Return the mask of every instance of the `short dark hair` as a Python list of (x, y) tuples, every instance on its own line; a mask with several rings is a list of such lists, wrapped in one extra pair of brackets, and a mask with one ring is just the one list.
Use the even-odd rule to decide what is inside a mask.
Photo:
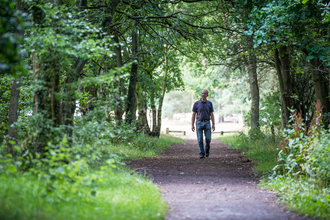
[(202, 92), (205, 91), (207, 92), (207, 96), (208, 94), (208, 90), (204, 89), (203, 88)]

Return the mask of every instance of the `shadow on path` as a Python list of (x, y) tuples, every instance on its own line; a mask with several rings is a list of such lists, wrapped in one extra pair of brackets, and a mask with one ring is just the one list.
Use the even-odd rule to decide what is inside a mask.
[(225, 220), (234, 219), (258, 219), (262, 220), (269, 219), (279, 220), (290, 219), (310, 219), (285, 210), (276, 202), (276, 195), (270, 191), (265, 190), (258, 188), (256, 184), (258, 180), (250, 170), (254, 164), (246, 158), (240, 155), (240, 150), (229, 149), (220, 140), (212, 140), (211, 146), (210, 157), (199, 160), (197, 140), (187, 139), (184, 144), (175, 144), (163, 154), (155, 158), (149, 158), (141, 160), (131, 161), (128, 165), (139, 172), (146, 173), (161, 190), (164, 200), (168, 202), (170, 209), (165, 219), (192, 219), (196, 220), (217, 219)]

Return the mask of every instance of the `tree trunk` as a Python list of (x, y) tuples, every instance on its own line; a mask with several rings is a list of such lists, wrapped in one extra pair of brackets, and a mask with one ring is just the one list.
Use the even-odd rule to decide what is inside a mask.
[[(108, 15), (107, 18), (106, 16), (102, 23), (102, 27), (107, 28), (111, 25), (114, 13), (115, 13), (115, 11), (121, 0), (111, 0), (110, 3), (110, 7), (107, 7), (106, 11)], [(83, 1), (85, 0), (81, 0)]]
[(144, 102), (144, 106), (143, 106), (145, 110), (144, 109), (145, 115), (145, 132), (148, 134), (150, 134), (151, 130), (150, 132), (150, 127), (148, 123), (148, 121), (147, 108), (148, 110), (147, 105), (146, 99)]
[[(16, 79), (14, 79), (13, 82), (11, 89), (11, 95), (9, 109), (8, 128), (8, 135), (10, 140), (16, 141), (17, 136), (16, 135), (16, 131), (13, 125), (17, 121), (18, 117), (18, 105), (19, 101), (20, 85), (20, 78)], [(16, 10), (19, 11), (23, 12), (24, 10), (24, 4), (21, 0), (17, 0), (16, 4)], [(14, 152), (13, 147), (11, 143), (8, 143), (8, 152), (14, 155)], [(17, 33), (17, 35), (23, 38), (24, 32), (19, 32), (21, 33)]]
[(139, 92), (137, 93), (138, 105), (138, 109), (139, 119), (138, 117), (140, 127), (144, 130), (144, 133), (149, 134), (150, 132), (150, 130), (147, 119), (147, 109), (146, 105), (145, 92), (143, 91), (144, 92)]
[(277, 49), (276, 47), (274, 53), (275, 63), (275, 67), (277, 72), (279, 83), (280, 92), (282, 101), (281, 111), (281, 115), (282, 127), (284, 128), (288, 127), (287, 126), (288, 121), (286, 119), (285, 114), (286, 116), (285, 110), (288, 111), (285, 97), (284, 93), (283, 76), (281, 70), (281, 65), (279, 57), (279, 54)]
[[(330, 109), (330, 102), (328, 97), (329, 95), (328, 87), (327, 84), (326, 79), (323, 75), (321, 70), (320, 72), (320, 66), (321, 68), (322, 64), (319, 60), (320, 59), (312, 59), (310, 62), (312, 66), (312, 76), (314, 84), (316, 100), (320, 100), (321, 104), (323, 107), (322, 111), (324, 114), (329, 113)], [(329, 120), (326, 116), (323, 121), (324, 125), (327, 130), (329, 125)]]
[[(161, 127), (162, 111), (164, 96), (165, 98), (166, 87), (166, 83), (168, 71), (168, 58), (169, 57), (165, 56), (165, 62), (166, 68), (165, 73), (163, 78), (163, 82), (162, 91), (159, 101), (158, 109), (157, 114), (157, 121), (156, 132), (156, 136), (158, 136), (159, 137), (161, 129)], [(166, 47), (165, 50), (167, 49)]]
[(256, 55), (254, 51), (253, 44), (253, 35), (249, 36), (247, 36), (247, 44), (249, 53), (248, 56), (248, 70), (250, 89), (252, 102), (251, 103), (251, 129), (259, 129), (259, 99), (260, 99), (259, 95), (259, 91), (257, 77), (257, 72)]
[(76, 6), (83, 9), (87, 8), (87, 0), (76, 0)]
[[(16, 121), (17, 123), (18, 115), (18, 107), (19, 99), (20, 87), (20, 83), (18, 80), (14, 79), (13, 82), (11, 89), (11, 93), (9, 109), (8, 128), (8, 132), (9, 140), (15, 141), (16, 142), (17, 135), (16, 134), (16, 130), (14, 126), (13, 125)], [(8, 143), (8, 153), (11, 153), (13, 156), (14, 154), (13, 145), (10, 143)]]
[[(116, 102), (115, 111), (115, 118), (118, 125), (120, 125), (122, 119), (123, 111), (123, 102), (121, 98), (123, 96), (124, 92), (124, 83), (121, 77), (120, 78), (120, 73), (116, 72), (115, 79), (116, 77), (115, 87), (116, 85), (116, 96), (115, 98)], [(119, 40), (117, 35), (116, 34), (114, 39), (117, 44), (116, 47), (117, 66), (118, 68), (122, 67), (123, 64), (122, 59), (121, 47), (119, 43)]]
[(153, 84), (150, 90), (150, 99), (152, 115), (152, 132), (156, 132), (157, 118), (157, 113), (155, 103), (155, 89)]
[(281, 64), (281, 71), (283, 79), (283, 94), (285, 106), (284, 105), (284, 110), (286, 122), (287, 124), (290, 118), (290, 112), (287, 108), (293, 108), (294, 106), (294, 101), (292, 97), (292, 93), (293, 89), (291, 80), (290, 67), (290, 60), (289, 53), (286, 46), (282, 46), (279, 48), (279, 52)]
[(56, 60), (54, 60), (53, 63), (54, 73), (52, 77), (50, 78), (51, 84), (50, 96), (51, 98), (51, 109), (50, 109), (52, 113), (51, 118), (56, 126), (62, 125), (61, 124), (62, 120), (61, 119), (61, 99), (59, 98), (60, 88), (60, 76), (58, 66)]
[[(136, 110), (136, 105), (135, 94), (137, 78), (137, 73), (138, 65), (135, 61), (131, 67), (129, 83), (129, 88), (127, 96), (126, 113), (126, 122), (130, 124), (131, 124), (134, 118)], [(138, 36), (136, 28), (137, 28), (137, 25), (135, 24), (132, 29), (132, 49), (133, 59), (136, 60), (137, 58), (137, 52), (138, 44), (137, 46), (138, 40)]]

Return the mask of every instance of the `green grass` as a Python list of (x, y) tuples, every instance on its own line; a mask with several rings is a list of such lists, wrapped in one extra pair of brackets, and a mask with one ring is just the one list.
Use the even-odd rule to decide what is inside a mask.
[(244, 134), (229, 134), (225, 136), (220, 137), (217, 139), (224, 141), (225, 144), (229, 144), (231, 149), (241, 149), (242, 151), (241, 153), (252, 160), (258, 164), (254, 168), (254, 172), (260, 172), (264, 173), (267, 172), (271, 172), (273, 168), (277, 163), (277, 157), (278, 151), (276, 148), (280, 140), (273, 141), (270, 136), (264, 135), (252, 141), (247, 135), (243, 133)]
[[(101, 169), (102, 161), (93, 165), (88, 174), (96, 175), (104, 181), (97, 183), (95, 190), (97, 192), (95, 196), (90, 195), (93, 186), (81, 184), (77, 190), (80, 193), (72, 193), (66, 195), (56, 190), (51, 193), (47, 193), (45, 187), (40, 180), (28, 173), (19, 173), (15, 176), (10, 176), (7, 178), (0, 178), (0, 219), (31, 220), (79, 220), (126, 219), (163, 219), (168, 209), (166, 203), (162, 200), (158, 189), (151, 181), (125, 166), (120, 165), (112, 169), (113, 173), (106, 171), (103, 174), (97, 171)], [(173, 143), (182, 142), (182, 139), (162, 135), (161, 138), (148, 138), (141, 140), (141, 142), (126, 146), (119, 145), (115, 146), (109, 146), (101, 151), (106, 150), (111, 153), (115, 153), (126, 160), (137, 159), (144, 157), (153, 157)], [(148, 147), (141, 145), (147, 143)]]
[[(167, 211), (167, 206), (165, 202), (161, 200), (161, 196), (157, 188), (148, 180), (140, 176), (127, 172), (121, 172), (117, 171), (112, 175), (104, 176), (104, 182), (99, 185), (96, 196), (92, 196), (85, 198), (78, 195), (71, 196), (67, 201), (64, 200), (60, 202), (55, 199), (59, 196), (55, 193), (51, 195), (47, 195), (44, 188), (36, 178), (28, 175), (22, 175), (16, 178), (2, 179), (0, 183), (0, 219), (24, 219), (39, 220), (52, 219), (56, 220), (77, 219), (81, 220), (120, 219), (161, 219), (163, 214)], [(79, 189), (88, 194), (88, 188)]]
[[(110, 146), (106, 146), (103, 150), (104, 150), (112, 154), (114, 154), (121, 158), (125, 160), (140, 159), (146, 157), (154, 157), (156, 156), (174, 143), (183, 143), (183, 140), (181, 138), (169, 136), (167, 135), (161, 134), (160, 138), (152, 137), (148, 138), (148, 137), (144, 139), (142, 136), (139, 143), (137, 145), (136, 143), (130, 144), (115, 144)], [(149, 145), (145, 147), (144, 145)], [(147, 143), (144, 142), (149, 142)]]
[(230, 133), (228, 134), (224, 134), (224, 135), (217, 138), (216, 139), (223, 141), (224, 144), (230, 144), (234, 141), (236, 137), (234, 133)]
[(275, 179), (268, 182), (264, 181), (259, 185), (262, 187), (268, 189), (272, 189), (278, 192), (280, 196), (280, 201), (286, 205), (291, 211), (295, 211), (302, 215), (306, 215), (316, 217), (320, 219), (330, 219), (330, 188), (324, 188), (322, 189), (313, 183), (306, 179), (300, 179), (289, 177), (279, 177)]

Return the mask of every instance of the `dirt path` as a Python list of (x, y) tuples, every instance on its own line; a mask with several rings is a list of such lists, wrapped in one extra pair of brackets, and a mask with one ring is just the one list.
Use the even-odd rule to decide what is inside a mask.
[(156, 158), (133, 161), (129, 162), (129, 166), (148, 175), (161, 190), (163, 196), (170, 206), (170, 210), (165, 219), (198, 219), (202, 220), (211, 219), (245, 219), (243, 220), (258, 219), (262, 220), (269, 219), (279, 220), (286, 219), (309, 219), (307, 218), (285, 210), (276, 202), (276, 196), (274, 193), (258, 188), (256, 184), (258, 180), (251, 171), (253, 164), (254, 163), (241, 156), (239, 150), (228, 149), (226, 145), (222, 144), (220, 140), (212, 140), (211, 146), (210, 157), (199, 160), (197, 141), (192, 139), (187, 139), (184, 144), (175, 144), (163, 154)]

